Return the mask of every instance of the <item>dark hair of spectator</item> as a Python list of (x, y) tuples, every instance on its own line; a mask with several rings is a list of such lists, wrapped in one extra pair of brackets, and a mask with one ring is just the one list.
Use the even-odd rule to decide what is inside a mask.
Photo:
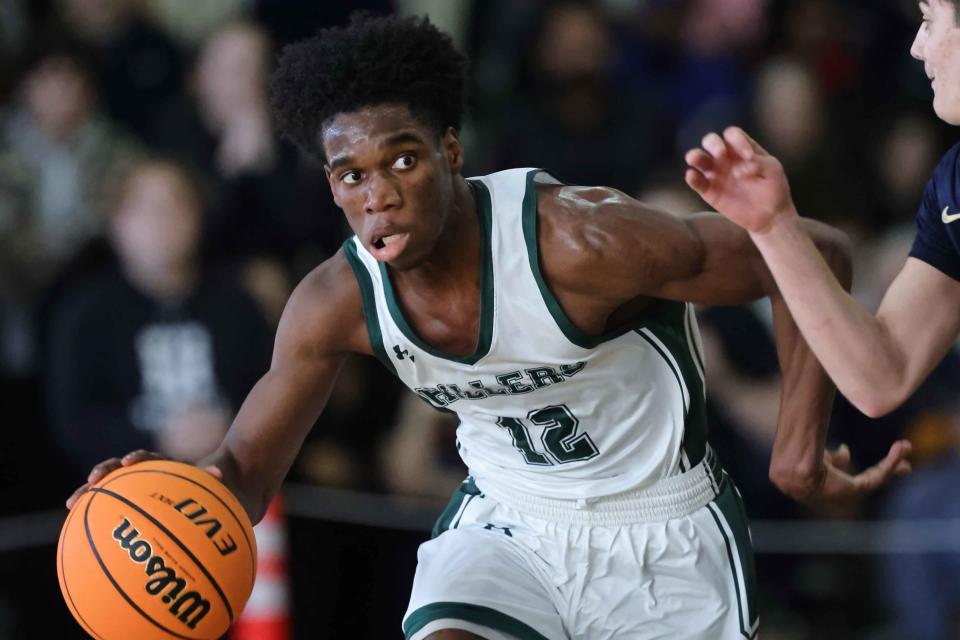
[(320, 145), (322, 130), (336, 115), (382, 104), (401, 104), (407, 106), (417, 119), (434, 130), (439, 138), (448, 127), (460, 130), (465, 108), (465, 79), (467, 58), (455, 48), (451, 38), (439, 30), (424, 17), (374, 16), (367, 13), (355, 13), (347, 26), (322, 29), (314, 37), (289, 45), (283, 49), (272, 80), (271, 93), (272, 106), (279, 131), (306, 152), (323, 151)]

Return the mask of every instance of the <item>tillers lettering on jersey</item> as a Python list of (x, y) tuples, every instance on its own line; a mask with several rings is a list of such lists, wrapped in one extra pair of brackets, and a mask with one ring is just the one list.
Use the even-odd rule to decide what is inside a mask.
[(542, 170), (514, 169), (470, 180), (483, 226), (480, 333), (476, 352), (466, 356), (449, 355), (424, 343), (411, 328), (398, 305), (386, 265), (377, 262), (355, 236), (345, 241), (344, 250), (359, 282), (370, 341), (379, 358), (412, 390), (438, 409), (456, 411), (460, 420), (457, 435), (459, 453), (480, 486), (485, 477), (523, 492), (554, 498), (586, 499), (642, 487), (690, 468), (704, 458), (706, 446), (703, 371), (699, 336), (691, 304), (664, 301), (626, 327), (601, 337), (587, 336), (569, 321), (544, 281), (539, 265), (535, 182), (558, 183)]

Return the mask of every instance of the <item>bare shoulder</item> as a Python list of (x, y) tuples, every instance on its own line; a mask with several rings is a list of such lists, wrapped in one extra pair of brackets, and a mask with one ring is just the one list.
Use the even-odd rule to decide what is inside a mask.
[(301, 280), (288, 300), (278, 330), (277, 347), (309, 352), (319, 355), (335, 355), (349, 352), (372, 353), (366, 331), (359, 284), (341, 248), (337, 253), (316, 267)]
[(538, 186), (538, 237), (541, 265), (545, 273), (556, 286), (606, 292), (617, 300), (627, 294), (636, 295), (644, 290), (644, 279), (660, 281), (664, 277), (676, 277), (694, 269), (702, 251), (699, 235), (684, 218), (648, 206), (620, 191), (609, 187), (564, 186), (543, 184)]

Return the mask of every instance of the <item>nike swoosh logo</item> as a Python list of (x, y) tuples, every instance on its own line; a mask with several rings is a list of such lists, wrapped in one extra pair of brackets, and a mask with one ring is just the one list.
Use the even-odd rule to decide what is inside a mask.
[(960, 219), (960, 213), (952, 214), (948, 214), (949, 207), (945, 207), (942, 212), (941, 220), (946, 224), (949, 224), (959, 219)]

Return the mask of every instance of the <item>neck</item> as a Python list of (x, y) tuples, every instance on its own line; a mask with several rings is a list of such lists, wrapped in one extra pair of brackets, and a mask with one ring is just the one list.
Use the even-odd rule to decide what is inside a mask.
[(458, 176), (455, 183), (452, 209), (447, 218), (445, 227), (430, 258), (412, 269), (401, 272), (394, 272), (395, 281), (404, 283), (417, 288), (442, 289), (455, 288), (465, 282), (472, 282), (479, 278), (482, 254), (481, 227), (472, 190), (464, 178)]
[(196, 283), (198, 271), (193, 261), (189, 261), (182, 265), (170, 266), (163, 269), (150, 268), (127, 263), (123, 267), (124, 273), (135, 287), (150, 298), (163, 303), (172, 303), (180, 301), (190, 294)]

